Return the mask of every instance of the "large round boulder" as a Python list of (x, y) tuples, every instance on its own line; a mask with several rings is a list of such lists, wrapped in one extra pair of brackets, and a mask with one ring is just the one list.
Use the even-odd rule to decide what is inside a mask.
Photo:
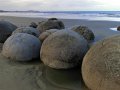
[(63, 22), (59, 20), (49, 20), (47, 21), (43, 21), (40, 23), (39, 23), (37, 28), (41, 33), (47, 31), (45, 30), (54, 29), (64, 29), (65, 28)]
[(4, 43), (6, 40), (12, 33), (17, 27), (11, 23), (6, 21), (0, 21), (0, 43)]
[(53, 68), (58, 69), (65, 69), (72, 68), (78, 65), (82, 60), (82, 59), (87, 51), (88, 49), (88, 44), (86, 40), (81, 36), (75, 32), (70, 30), (60, 30), (52, 34), (46, 39), (44, 41), (42, 45), (40, 55), (41, 59), (45, 65), (46, 65)]
[(43, 42), (48, 36), (57, 31), (59, 30), (57, 29), (49, 29), (51, 30), (47, 30), (41, 34), (40, 34), (39, 38), (41, 42), (42, 41)]
[(9, 37), (5, 42), (3, 46), (2, 53), (5, 57), (18, 61), (27, 61), (37, 58), (39, 58), (40, 49), (41, 43), (39, 39), (32, 35), (24, 33), (19, 33), (15, 34)]
[(119, 90), (120, 88), (120, 34), (119, 36), (115, 36), (110, 38), (104, 39), (104, 40), (99, 42), (91, 47), (87, 54), (85, 55), (82, 65), (82, 73), (83, 79), (85, 83), (88, 87), (91, 90)]
[(33, 35), (37, 37), (39, 37), (40, 33), (38, 30), (32, 27), (21, 27), (17, 28), (15, 31), (14, 30), (12, 34), (21, 33), (25, 33)]
[(84, 26), (75, 26), (71, 29), (74, 31), (78, 33), (84, 37), (87, 41), (94, 40), (95, 37), (93, 31), (92, 33), (92, 29), (91, 31), (88, 27)]

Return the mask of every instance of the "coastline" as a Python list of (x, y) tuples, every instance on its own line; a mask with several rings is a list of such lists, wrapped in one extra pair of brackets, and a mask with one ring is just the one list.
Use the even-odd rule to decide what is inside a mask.
[[(118, 31), (111, 30), (110, 28), (115, 28), (119, 26), (120, 24), (120, 22), (116, 21), (109, 21), (103, 20), (105, 21), (101, 20), (94, 20), (78, 19), (59, 19), (65, 24), (65, 28), (70, 28), (77, 25), (83, 25), (88, 27), (92, 30), (95, 35), (96, 39), (95, 37), (95, 42), (99, 40), (103, 39), (107, 37), (111, 37), (109, 36), (120, 34)], [(36, 22), (37, 23), (41, 21), (47, 20), (47, 18), (39, 18), (33, 17), (35, 18), (27, 17), (19, 17), (15, 16), (17, 17), (11, 16), (0, 16), (0, 20), (3, 20), (8, 21), (18, 26), (18, 27), (23, 26), (30, 26), (28, 25), (32, 22)]]
[[(68, 70), (55, 70), (48, 67), (44, 65), (38, 60), (33, 61), (28, 63), (20, 63), (11, 61), (5, 58), (0, 54), (0, 73), (1, 71), (0, 77), (3, 77), (1, 78), (0, 79), (0, 86), (0, 90), (7, 90), (9, 87), (9, 90), (80, 90), (78, 89), (84, 90), (88, 90), (85, 86), (82, 80), (80, 71), (80, 67), (76, 69)], [(120, 22), (110, 21), (97, 21), (78, 19), (59, 19), (64, 23), (66, 28), (71, 28), (72, 26), (79, 25), (84, 25), (88, 27), (92, 30), (95, 35), (95, 42), (111, 36), (120, 34), (120, 32), (111, 30), (109, 29), (112, 28), (119, 26), (120, 24), (119, 24)], [(3, 20), (8, 21), (18, 26), (27, 26), (32, 22), (39, 22), (43, 20), (45, 20), (48, 18), (32, 18), (22, 17), (4, 16), (0, 16), (0, 20)], [(8, 76), (9, 74), (9, 78)], [(61, 77), (63, 78), (60, 78)]]

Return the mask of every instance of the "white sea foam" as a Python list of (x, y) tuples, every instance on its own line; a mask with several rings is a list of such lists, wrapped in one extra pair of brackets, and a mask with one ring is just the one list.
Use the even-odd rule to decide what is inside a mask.
[(110, 30), (117, 31), (117, 28), (110, 28)]

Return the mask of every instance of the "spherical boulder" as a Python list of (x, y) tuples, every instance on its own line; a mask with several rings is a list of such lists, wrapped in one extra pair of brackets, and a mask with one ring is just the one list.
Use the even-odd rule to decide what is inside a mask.
[(12, 34), (21, 33), (25, 33), (33, 35), (37, 37), (39, 37), (40, 33), (38, 30), (32, 27), (21, 27), (17, 28), (15, 31), (14, 30)]
[(37, 28), (41, 33), (47, 31), (45, 30), (56, 29), (64, 29), (65, 28), (63, 22), (58, 20), (49, 20), (47, 21), (43, 21), (40, 23), (39, 23)]
[(84, 37), (87, 41), (94, 40), (95, 37), (93, 31), (92, 33), (92, 29), (91, 31), (88, 27), (84, 26), (75, 26), (71, 29), (74, 31), (78, 33)]
[(49, 29), (51, 30), (47, 30), (41, 34), (40, 34), (39, 38), (41, 42), (42, 41), (43, 42), (48, 36), (57, 31), (59, 30), (57, 29)]
[(85, 83), (88, 87), (91, 90), (119, 90), (120, 88), (120, 35), (112, 37), (102, 40), (104, 41), (102, 41), (98, 42), (97, 44), (93, 45), (85, 56), (82, 64), (82, 73), (83, 79)]
[(17, 27), (11, 23), (6, 21), (0, 21), (0, 43), (4, 43), (6, 40), (12, 33)]
[(53, 68), (58, 69), (65, 69), (72, 68), (78, 65), (82, 60), (82, 59), (87, 51), (88, 49), (88, 44), (86, 40), (81, 36), (75, 32), (70, 30), (60, 30), (52, 34), (46, 39), (44, 41), (41, 48), (40, 55), (41, 59), (45, 65), (46, 65)]
[(11, 35), (5, 42), (3, 46), (2, 53), (5, 57), (18, 61), (27, 61), (37, 58), (39, 58), (40, 49), (41, 43), (39, 39), (32, 35), (24, 33), (16, 33), (18, 34)]
[(31, 22), (29, 26), (30, 27), (37, 28), (38, 25), (34, 22)]

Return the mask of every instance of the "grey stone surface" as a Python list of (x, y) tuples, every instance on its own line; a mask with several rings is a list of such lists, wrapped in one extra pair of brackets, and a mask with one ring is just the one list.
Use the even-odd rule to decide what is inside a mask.
[(40, 33), (38, 30), (32, 27), (21, 27), (17, 28), (15, 31), (14, 30), (12, 34), (21, 33), (25, 33), (33, 35), (37, 37), (39, 37)]
[(12, 33), (12, 32), (18, 27), (9, 22), (5, 21), (0, 21), (0, 43), (4, 43), (5, 41)]
[(9, 37), (5, 42), (3, 46), (2, 53), (4, 56), (10, 59), (12, 59), (18, 61), (27, 61), (31, 60), (35, 58), (39, 58), (39, 56), (41, 44), (40, 40), (34, 36), (29, 34), (23, 33), (19, 33), (15, 34)]

